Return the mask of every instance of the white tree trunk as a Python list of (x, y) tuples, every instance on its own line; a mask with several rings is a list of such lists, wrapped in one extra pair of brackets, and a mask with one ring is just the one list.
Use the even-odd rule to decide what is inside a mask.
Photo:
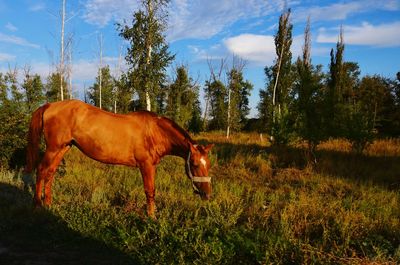
[(69, 95), (69, 99), (72, 99), (73, 97), (72, 80), (72, 42), (71, 40), (69, 44), (68, 61), (68, 71), (69, 87), (68, 91)]
[(231, 116), (230, 118), (231, 110), (231, 90), (232, 89), (228, 88), (228, 103), (227, 120), (227, 125), (226, 138), (229, 138), (230, 134), (230, 120)]
[(100, 33), (99, 43), (100, 49), (100, 58), (99, 75), (99, 108), (102, 109), (102, 44), (103, 46), (102, 39), (102, 33)]
[[(149, 67), (151, 59), (152, 47), (151, 33), (150, 26), (152, 22), (150, 19), (149, 24), (149, 30), (147, 38), (146, 65), (146, 69)], [(146, 107), (147, 111), (151, 111), (151, 101), (150, 94), (149, 90), (150, 90), (149, 84), (149, 80), (146, 80), (146, 89), (145, 93), (146, 101)], [(153, 13), (152, 5), (152, 1), (148, 1), (147, 3), (148, 15), (151, 20)]]
[(60, 96), (62, 102), (64, 100), (63, 85), (64, 63), (64, 33), (65, 15), (65, 0), (63, 0), (62, 5), (62, 12), (61, 31), (61, 38), (60, 65)]
[[(146, 99), (146, 109), (149, 111), (151, 111), (151, 102), (149, 90), (150, 90), (149, 84), (149, 80), (146, 80), (146, 89), (145, 93)], [(146, 67), (147, 69), (150, 64), (152, 48), (151, 43), (149, 43), (148, 46), (147, 50), (146, 63)], [(148, 37), (148, 41), (150, 42), (150, 37)]]

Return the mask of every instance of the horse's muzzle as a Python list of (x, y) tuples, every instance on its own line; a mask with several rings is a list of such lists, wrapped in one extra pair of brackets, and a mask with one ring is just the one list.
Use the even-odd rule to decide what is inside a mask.
[(194, 190), (194, 193), (200, 196), (203, 201), (209, 200), (211, 198), (211, 194), (206, 194), (205, 192), (197, 191), (199, 190)]
[(210, 200), (211, 196), (210, 194), (203, 194), (205, 195), (201, 195), (201, 199), (204, 201)]

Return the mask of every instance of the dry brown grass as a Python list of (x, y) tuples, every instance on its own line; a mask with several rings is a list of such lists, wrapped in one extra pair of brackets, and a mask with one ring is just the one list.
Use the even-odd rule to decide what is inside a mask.
[[(216, 143), (211, 155), (213, 186), (213, 199), (204, 203), (192, 194), (191, 184), (184, 175), (184, 160), (167, 156), (158, 167), (156, 181), (157, 222), (146, 221), (143, 184), (138, 170), (100, 164), (82, 156), (78, 150), (72, 150), (66, 157), (66, 175), (56, 179), (54, 187), (54, 204), (49, 213), (57, 217), (56, 223), (63, 224), (80, 236), (95, 240), (117, 250), (120, 256), (128, 256), (134, 264), (395, 264), (400, 262), (400, 195), (395, 181), (399, 181), (400, 163), (398, 140), (383, 140), (375, 142), (362, 154), (353, 153), (348, 143), (341, 140), (334, 140), (322, 143), (317, 153), (318, 163), (313, 167), (306, 167), (303, 145), (284, 147), (270, 146), (265, 138), (261, 142), (258, 134), (234, 134), (228, 140), (223, 133), (209, 133), (198, 135), (195, 139)], [(22, 183), (13, 175), (0, 172), (0, 217), (0, 231), (2, 235), (8, 233), (10, 240), (21, 241), (15, 235), (28, 223), (44, 223), (36, 215), (30, 216), (31, 194), (23, 201), (15, 195)], [(40, 235), (54, 246), (52, 235), (56, 235), (63, 244), (72, 246), (76, 243), (68, 243), (69, 233), (49, 222), (54, 229)], [(37, 233), (31, 226), (24, 230), (24, 238), (30, 235), (32, 239), (25, 244), (29, 247), (36, 243)], [(15, 263), (26, 263), (23, 257)], [(26, 200), (30, 204), (21, 208), (17, 205), (26, 205)]]

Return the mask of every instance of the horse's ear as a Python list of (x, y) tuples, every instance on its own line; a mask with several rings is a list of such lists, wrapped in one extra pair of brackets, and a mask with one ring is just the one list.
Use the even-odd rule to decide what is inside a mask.
[(197, 149), (198, 145), (197, 144), (193, 144), (190, 142), (189, 141), (190, 151), (192, 153), (197, 153), (198, 151), (198, 147)]
[(204, 146), (204, 151), (208, 153), (214, 146), (214, 144), (209, 144), (206, 146)]

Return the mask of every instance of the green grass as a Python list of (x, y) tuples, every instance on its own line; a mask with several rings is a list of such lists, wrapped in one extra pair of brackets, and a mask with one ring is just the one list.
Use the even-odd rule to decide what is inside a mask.
[[(149, 220), (145, 214), (145, 197), (141, 177), (138, 170), (125, 167), (103, 165), (84, 157), (75, 148), (66, 156), (65, 175), (57, 177), (53, 187), (53, 204), (50, 209), (35, 211), (32, 207), (32, 191), (25, 188), (20, 174), (3, 170), (0, 174), (0, 236), (0, 264), (2, 259), (12, 264), (20, 264), (36, 258), (40, 264), (62, 263), (67, 264), (243, 264), (333, 264), (400, 263), (400, 202), (398, 165), (400, 159), (396, 154), (386, 157), (369, 151), (363, 156), (356, 156), (346, 151), (322, 148), (319, 153), (319, 163), (313, 170), (304, 163), (301, 149), (268, 147), (266, 143), (259, 144), (257, 135), (239, 135), (240, 141), (227, 141), (212, 135), (202, 135), (203, 140), (217, 143), (212, 155), (213, 199), (208, 202), (202, 201), (192, 193), (191, 184), (184, 175), (183, 160), (167, 156), (158, 167), (156, 181), (157, 221)], [(374, 150), (381, 150), (374, 144)]]

